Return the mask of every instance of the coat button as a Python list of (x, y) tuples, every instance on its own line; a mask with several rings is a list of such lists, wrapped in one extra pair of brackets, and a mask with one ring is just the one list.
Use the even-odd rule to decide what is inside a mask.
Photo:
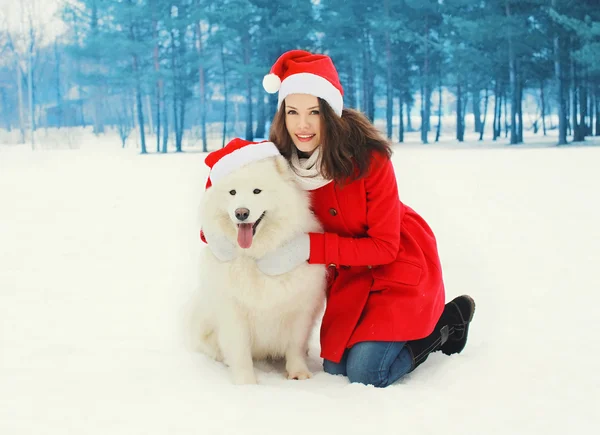
[(327, 266), (330, 267), (336, 268), (337, 266), (335, 263), (331, 263)]
[(337, 210), (335, 208), (331, 208), (330, 207), (329, 212), (332, 216), (336, 216), (337, 214)]

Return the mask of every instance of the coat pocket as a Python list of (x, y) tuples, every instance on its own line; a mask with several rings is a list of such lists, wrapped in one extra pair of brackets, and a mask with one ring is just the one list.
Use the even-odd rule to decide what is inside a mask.
[(375, 267), (372, 270), (374, 281), (373, 286), (373, 290), (389, 286), (389, 283), (395, 283), (412, 286), (418, 286), (421, 280), (423, 270), (421, 266), (417, 264), (405, 261), (397, 260), (392, 263)]

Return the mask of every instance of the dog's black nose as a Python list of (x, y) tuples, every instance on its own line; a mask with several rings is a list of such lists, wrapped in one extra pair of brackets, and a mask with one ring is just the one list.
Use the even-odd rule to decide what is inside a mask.
[(235, 215), (238, 220), (242, 221), (246, 220), (249, 216), (250, 212), (250, 210), (246, 208), (239, 208), (235, 210)]

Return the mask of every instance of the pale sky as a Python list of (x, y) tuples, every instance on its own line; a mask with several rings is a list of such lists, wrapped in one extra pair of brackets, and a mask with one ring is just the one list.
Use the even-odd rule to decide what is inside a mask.
[(48, 44), (53, 41), (55, 37), (63, 31), (64, 26), (60, 18), (55, 15), (65, 0), (0, 0), (0, 32), (4, 32), (8, 29), (15, 39), (20, 33), (27, 33), (29, 28), (29, 16), (31, 16), (33, 25), (38, 32), (38, 36), (42, 45)]

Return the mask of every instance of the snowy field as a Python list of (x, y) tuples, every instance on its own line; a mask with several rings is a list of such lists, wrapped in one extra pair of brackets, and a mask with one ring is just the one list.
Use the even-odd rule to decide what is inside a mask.
[(181, 326), (182, 308), (199, 283), (197, 257), (202, 246), (198, 238), (197, 208), (207, 175), (202, 152), (139, 156), (134, 147), (122, 150), (118, 144), (77, 143), (63, 150), (31, 152), (27, 146), (0, 146), (0, 435), (132, 434), (445, 434), (589, 434), (597, 429), (600, 388), (600, 347), (598, 343), (600, 231), (600, 146), (538, 147), (531, 143), (518, 149), (488, 143), (465, 146), (396, 146), (394, 159), (402, 199), (427, 219), (438, 236), (449, 299), (466, 292), (474, 297), (478, 306), (465, 352), (451, 357), (437, 353), (398, 384), (383, 390), (348, 383), (347, 379), (322, 373), (317, 334), (311, 340), (310, 363), (315, 378), (307, 381), (285, 381), (281, 364), (258, 364), (259, 386), (232, 386), (225, 366), (185, 350)]

